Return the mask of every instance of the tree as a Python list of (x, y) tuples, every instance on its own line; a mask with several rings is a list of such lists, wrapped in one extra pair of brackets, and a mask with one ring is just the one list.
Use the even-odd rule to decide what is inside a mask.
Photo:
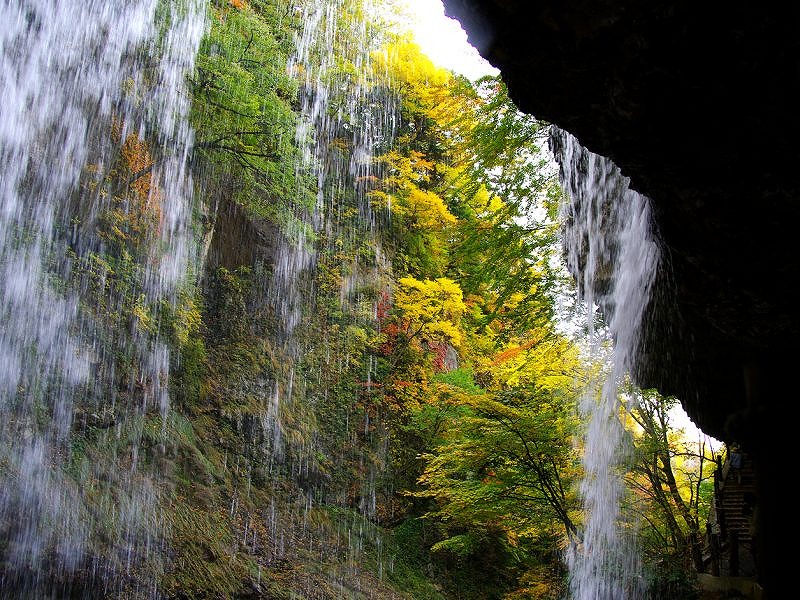
[[(435, 452), (425, 456), (428, 465), (419, 480), (424, 489), (419, 496), (437, 498), (437, 508), (429, 514), (451, 524), (478, 526), (500, 524), (511, 536), (535, 536), (544, 532), (551, 533), (553, 520), (560, 523), (566, 536), (572, 539), (577, 533), (575, 514), (577, 506), (572, 483), (578, 472), (577, 456), (572, 442), (576, 423), (567, 403), (542, 397), (531, 390), (514, 390), (494, 398), (486, 394), (460, 397), (463, 413), (452, 421), (443, 442), (436, 446)], [(452, 547), (455, 542), (446, 540), (437, 547)]]
[(197, 133), (192, 157), (194, 169), (202, 178), (207, 195), (231, 198), (252, 216), (270, 219), (280, 224), (290, 218), (286, 207), (290, 200), (310, 206), (314, 200), (309, 183), (303, 178), (295, 136), (297, 116), (293, 106), (298, 92), (298, 83), (285, 69), (294, 44), (291, 34), (291, 12), (285, 4), (257, 2), (218, 3), (213, 6), (210, 30), (204, 38), (198, 55), (195, 75), (190, 81), (192, 88), (192, 123)]
[[(518, 587), (517, 578), (529, 571), (526, 590), (541, 564), (558, 565), (555, 547), (578, 530), (573, 482), (580, 466), (571, 435), (576, 424), (574, 380), (579, 356), (570, 342), (556, 333), (553, 318), (554, 258), (558, 250), (553, 173), (542, 171), (544, 161), (536, 144), (544, 139), (545, 125), (516, 111), (499, 79), (477, 86), (434, 67), (416, 46), (401, 39), (383, 54), (389, 80), (401, 101), (401, 119), (394, 148), (379, 159), (387, 176), (372, 189), (372, 204), (390, 215), (389, 233), (395, 244), (393, 318), (383, 329), (391, 368), (383, 377), (384, 402), (397, 408), (393, 428), (397, 447), (392, 465), (407, 481), (409, 472), (417, 472), (416, 484), (408, 487), (411, 515), (423, 514), (442, 531), (432, 550), (465, 561), (479, 558), (507, 576), (491, 594)], [(458, 369), (450, 371), (428, 360), (442, 341), (458, 349)]]
[(395, 307), (406, 342), (425, 342), (444, 341), (456, 345), (461, 344), (462, 336), (459, 325), (464, 308), (461, 289), (456, 282), (447, 278), (420, 281), (411, 277), (398, 279), (398, 285), (395, 295)]
[(688, 440), (672, 428), (670, 413), (678, 402), (676, 398), (663, 396), (654, 390), (628, 390), (635, 397), (628, 414), (633, 432), (635, 461), (626, 481), (634, 492), (636, 507), (630, 507), (638, 513), (645, 524), (642, 537), (644, 554), (652, 562), (661, 561), (667, 556), (677, 563), (673, 570), (686, 570), (693, 562), (695, 570), (702, 571), (701, 542), (701, 525), (707, 518), (713, 491), (712, 479), (716, 463), (713, 452), (707, 439)]

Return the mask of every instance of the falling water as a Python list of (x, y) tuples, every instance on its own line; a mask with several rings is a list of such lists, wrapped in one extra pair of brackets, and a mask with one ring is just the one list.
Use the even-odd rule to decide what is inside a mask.
[[(376, 50), (364, 17), (358, 17), (341, 24), (344, 0), (313, 0), (303, 4), (303, 28), (296, 40), (296, 50), (288, 65), (290, 73), (301, 73), (300, 115), (296, 135), (303, 157), (297, 167), (300, 172), (310, 172), (314, 182), (314, 202), (309, 207), (297, 202), (291, 207), (294, 219), (287, 223), (283, 243), (277, 254), (277, 263), (274, 268), (271, 297), (279, 315), (284, 335), (289, 338), (299, 323), (304, 299), (299, 286), (299, 275), (315, 266), (318, 256), (312, 238), (324, 231), (330, 236), (335, 217), (326, 211), (337, 210), (343, 194), (352, 191), (358, 196), (359, 226), (372, 230), (374, 219), (362, 182), (377, 175), (374, 159), (376, 147), (392, 143), (395, 107), (386, 98), (372, 97), (370, 50)], [(336, 160), (336, 141), (348, 145), (349, 161)], [(352, 63), (352, 75), (341, 72), (341, 59)], [(363, 8), (368, 16), (373, 10), (368, 2)]]
[[(300, 109), (296, 137), (302, 158), (297, 166), (299, 182), (305, 174), (312, 180), (313, 202), (295, 201), (290, 207), (291, 217), (283, 225), (267, 293), (278, 320), (279, 335), (286, 361), (283, 381), (276, 382), (276, 391), (269, 409), (269, 419), (273, 424), (274, 450), (281, 453), (281, 398), (292, 395), (295, 365), (303, 350), (303, 338), (296, 334), (303, 318), (313, 312), (316, 293), (311, 280), (322, 251), (347, 242), (342, 238), (363, 235), (375, 256), (370, 265), (352, 264), (342, 280), (340, 302), (347, 311), (359, 310), (355, 289), (360, 277), (376, 282), (388, 269), (375, 234), (376, 219), (368, 199), (369, 181), (378, 179), (378, 168), (374, 160), (379, 148), (387, 149), (393, 138), (395, 115), (394, 99), (382, 92), (372, 79), (371, 52), (376, 49), (376, 37), (366, 29), (370, 14), (375, 10), (365, 2), (364, 15), (342, 17), (351, 13), (344, 9), (347, 0), (310, 0), (302, 5), (302, 28), (296, 39), (296, 49), (288, 64), (288, 71), (300, 77)], [(354, 223), (339, 214), (349, 202), (354, 202), (358, 211)], [(350, 61), (351, 69), (342, 69), (342, 61)]]
[[(70, 573), (82, 566), (112, 589), (114, 577), (137, 570), (158, 541), (155, 485), (136, 465), (142, 415), (152, 410), (164, 415), (168, 407), (165, 378), (170, 355), (150, 319), (158, 302), (170, 301), (191, 251), (187, 230), (192, 186), (185, 168), (193, 137), (185, 118), (189, 102), (182, 82), (193, 62), (204, 28), (204, 13), (198, 0), (166, 3), (153, 0), (13, 0), (0, 4), (0, 174), (0, 446), (0, 531), (7, 544), (0, 553), (2, 588), (18, 590), (20, 597), (60, 597), (68, 593)], [(130, 440), (128, 447), (99, 458), (79, 457), (69, 435), (90, 431), (110, 431), (112, 438)], [(152, 224), (149, 244), (126, 248), (124, 230), (133, 221)], [(135, 324), (113, 320), (122, 307), (134, 305), (140, 318)], [(91, 538), (98, 528), (107, 530), (105, 560)], [(130, 597), (149, 592), (151, 580), (128, 590)]]
[[(575, 600), (619, 600), (641, 598), (644, 592), (636, 549), (634, 528), (626, 521), (620, 505), (624, 498), (622, 472), (626, 449), (625, 433), (620, 418), (620, 384), (633, 369), (641, 324), (660, 257), (659, 249), (654, 240), (648, 199), (628, 188), (628, 181), (612, 162), (585, 149), (569, 134), (554, 128), (550, 141), (560, 166), (562, 184), (569, 198), (562, 209), (568, 267), (578, 277), (579, 294), (586, 305), (590, 346), (595, 358), (609, 364), (602, 379), (588, 389), (582, 401), (582, 410), (588, 419), (585, 441), (584, 463), (585, 475), (580, 489), (586, 514), (581, 546), (571, 549), (568, 558), (571, 574), (571, 592)], [(607, 329), (602, 331), (594, 326), (599, 309)]]
[[(346, 397), (333, 397), (341, 392), (326, 387), (323, 382), (342, 375), (362, 360), (367, 393), (375, 367), (374, 357), (338, 355), (348, 334), (360, 325), (375, 327), (379, 297), (373, 290), (387, 280), (390, 267), (381, 250), (377, 230), (381, 216), (373, 213), (368, 192), (381, 175), (375, 157), (392, 144), (397, 116), (396, 98), (386, 91), (385, 73), (376, 72), (371, 53), (378, 49), (382, 38), (369, 28), (375, 8), (371, 2), (354, 3), (349, 0), (309, 0), (299, 4), (301, 29), (297, 32), (295, 49), (286, 70), (298, 79), (300, 91), (296, 142), (300, 152), (295, 179), (312, 191), (300, 190), (290, 202), (280, 226), (271, 272), (263, 292), (276, 320), (275, 343), (276, 363), (261, 424), (266, 437), (265, 458), (277, 487), (285, 477), (296, 483), (292, 498), (273, 503), (268, 524), (276, 561), (298, 551), (284, 540), (304, 540), (307, 553), (318, 552), (320, 561), (329, 561), (331, 554), (344, 552), (347, 559), (329, 576), (344, 586), (357, 573), (370, 519), (375, 514), (376, 483), (386, 449), (377, 422), (380, 417), (358, 406), (362, 391), (356, 390), (348, 407)], [(342, 517), (335, 550), (325, 546), (326, 533), (315, 534), (310, 516), (318, 504), (357, 508), (360, 516)], [(329, 322), (315, 322), (319, 300), (332, 292), (318, 290), (316, 278), (321, 269), (335, 272), (339, 282), (336, 327), (328, 334)], [(324, 480), (319, 457), (328, 457), (343, 472), (354, 456), (335, 456), (341, 447), (369, 447), (359, 459), (363, 481), (349, 479), (334, 485)], [(302, 589), (305, 598), (324, 597), (324, 593), (310, 584)], [(337, 405), (332, 414), (319, 407)], [(343, 435), (349, 438), (331, 442), (332, 437)]]

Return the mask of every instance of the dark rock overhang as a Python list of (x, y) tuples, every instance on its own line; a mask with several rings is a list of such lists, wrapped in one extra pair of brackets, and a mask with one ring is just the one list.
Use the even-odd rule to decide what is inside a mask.
[(602, 1), (589, 3), (567, 0), (443, 0), (448, 14), (460, 20), (474, 46), (500, 71), (518, 108), (573, 133), (588, 149), (612, 159), (631, 180), (631, 187), (652, 198), (657, 227), (669, 267), (660, 277), (648, 314), (637, 378), (640, 385), (678, 396), (692, 419), (708, 433), (725, 441), (736, 440), (755, 449), (768, 445), (776, 415), (791, 413), (796, 400), (786, 379), (793, 370), (798, 329), (798, 253), (795, 247), (800, 207), (800, 38), (797, 34), (800, 5), (790, 4)]

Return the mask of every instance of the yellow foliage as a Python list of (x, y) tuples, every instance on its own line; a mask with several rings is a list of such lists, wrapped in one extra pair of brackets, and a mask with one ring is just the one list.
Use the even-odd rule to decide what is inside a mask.
[(458, 283), (448, 278), (440, 278), (433, 280), (420, 280), (410, 277), (398, 279), (398, 287), (395, 293), (394, 302), (395, 308), (399, 311), (407, 333), (423, 340), (436, 341), (447, 341), (455, 345), (461, 344), (463, 336), (460, 327), (460, 320), (465, 310), (462, 291)]
[(528, 339), (511, 345), (493, 357), (491, 366), (497, 379), (510, 386), (523, 385), (534, 383), (540, 390), (550, 390), (569, 389), (575, 385), (575, 378), (581, 364), (577, 348), (566, 339), (545, 330), (533, 330), (528, 333)]
[(136, 320), (135, 321), (137, 327), (141, 330), (150, 334), (155, 334), (158, 328), (157, 324), (146, 301), (144, 294), (142, 294), (136, 300), (132, 308), (132, 313)]
[(337, 137), (332, 139), (329, 143), (329, 149), (333, 151), (344, 152), (349, 151), (352, 144), (347, 138)]
[(175, 308), (175, 334), (178, 342), (182, 346), (188, 343), (190, 337), (198, 336), (202, 322), (202, 314), (193, 297), (188, 294), (182, 293)]
[(391, 74), (393, 80), (397, 83), (410, 85), (421, 90), (437, 86), (443, 86), (453, 77), (450, 72), (435, 65), (427, 56), (423, 54), (419, 45), (407, 39), (401, 40), (388, 44), (383, 50), (373, 52), (373, 63)]
[(419, 186), (429, 181), (436, 165), (419, 152), (411, 150), (407, 155), (403, 155), (394, 150), (379, 158), (387, 167), (389, 174), (385, 181), (386, 190), (373, 190), (370, 195), (374, 203), (382, 208), (389, 208), (395, 214), (408, 219), (409, 224), (419, 229), (430, 230), (438, 230), (457, 221), (439, 195), (431, 191), (423, 189)]
[(407, 195), (398, 196), (392, 207), (393, 212), (411, 219), (416, 227), (425, 230), (435, 230), (456, 223), (456, 219), (449, 211), (442, 199), (435, 193), (412, 186)]
[[(451, 92), (455, 79), (452, 72), (437, 66), (424, 54), (416, 43), (408, 39), (401, 39), (389, 44), (380, 51), (373, 53), (373, 63), (377, 69), (387, 74), (390, 84), (400, 88), (405, 102), (414, 105), (416, 109), (438, 123), (449, 123), (454, 131), (458, 129), (453, 116), (463, 114), (467, 108), (464, 104), (465, 97)], [(462, 127), (464, 122), (459, 121)]]
[(412, 150), (406, 156), (393, 149), (379, 158), (379, 161), (386, 165), (389, 175), (386, 180), (389, 186), (402, 189), (410, 185), (423, 183), (429, 181), (431, 173), (434, 167), (434, 162), (426, 159), (423, 153)]
[(469, 200), (469, 204), (477, 216), (485, 220), (487, 228), (492, 221), (498, 219), (502, 212), (506, 207), (506, 203), (503, 199), (492, 193), (482, 184), (477, 191)]

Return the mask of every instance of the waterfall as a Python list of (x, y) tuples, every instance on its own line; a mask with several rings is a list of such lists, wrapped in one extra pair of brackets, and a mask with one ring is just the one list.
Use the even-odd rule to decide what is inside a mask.
[[(569, 549), (568, 562), (571, 572), (570, 590), (575, 600), (615, 600), (641, 598), (644, 592), (636, 550), (634, 526), (627, 522), (619, 504), (624, 500), (623, 473), (627, 441), (620, 417), (620, 384), (632, 371), (639, 342), (639, 331), (661, 255), (653, 235), (649, 199), (628, 188), (628, 181), (612, 162), (585, 149), (569, 133), (553, 128), (551, 144), (560, 167), (561, 182), (568, 197), (562, 208), (567, 266), (578, 279), (579, 296), (586, 308), (590, 350), (594, 359), (608, 365), (599, 380), (590, 385), (582, 400), (581, 409), (588, 420), (584, 443), (584, 478), (580, 488), (585, 510), (585, 523), (580, 546)], [(598, 310), (605, 324), (597, 328)]]
[[(158, 335), (157, 304), (171, 301), (193, 251), (188, 229), (192, 193), (186, 164), (193, 137), (185, 119), (189, 102), (183, 81), (193, 62), (204, 28), (204, 11), (200, 1), (162, 2), (151, 0), (13, 0), (0, 4), (0, 210), (0, 533), (7, 543), (1, 551), (0, 583), (23, 597), (62, 597), (68, 594), (70, 573), (81, 568), (102, 580), (111, 592), (116, 577), (144, 578), (126, 590), (130, 597), (148, 594), (155, 583), (142, 574), (159, 541), (156, 486), (151, 476), (138, 468), (139, 442), (143, 434), (142, 416), (151, 412), (164, 416), (168, 409), (166, 378), (170, 361), (168, 348)], [(101, 458), (82, 452), (101, 435), (117, 440)], [(127, 233), (138, 227), (148, 229), (146, 243), (132, 244)], [(139, 317), (134, 323), (116, 320), (123, 305)], [(106, 530), (104, 545), (92, 538), (100, 530)]]
[[(379, 144), (390, 144), (393, 136), (394, 106), (373, 95), (375, 82), (371, 80), (370, 52), (377, 49), (367, 30), (367, 18), (357, 16), (348, 22), (338, 23), (349, 12), (343, 9), (344, 0), (314, 0), (303, 4), (303, 28), (296, 40), (296, 50), (288, 65), (290, 73), (300, 73), (300, 110), (296, 138), (302, 152), (302, 161), (296, 166), (300, 171), (309, 172), (314, 182), (314, 203), (308, 207), (296, 202), (292, 207), (293, 219), (288, 222), (274, 271), (270, 295), (280, 319), (284, 337), (290, 338), (300, 321), (303, 297), (297, 283), (301, 273), (314, 267), (318, 256), (313, 243), (315, 237), (337, 220), (328, 211), (340, 209), (339, 200), (350, 190), (356, 195), (359, 211), (358, 227), (373, 232), (375, 220), (362, 182), (376, 176), (375, 149)], [(348, 145), (349, 160), (336, 160), (336, 142)], [(343, 72), (340, 63), (344, 59), (352, 64), (352, 73)], [(363, 9), (367, 15), (375, 11), (368, 1)]]
[[(303, 0), (284, 4), (179, 0), (7, 0), (0, 8), (0, 269), (0, 590), (24, 599), (111, 597), (153, 599), (162, 595), (289, 594), (260, 584), (262, 579), (308, 598), (331, 598), (329, 586), (347, 598), (357, 584), (365, 596), (394, 562), (374, 524), (396, 507), (391, 503), (388, 411), (381, 378), (392, 368), (376, 348), (391, 304), (391, 252), (382, 249), (389, 212), (371, 204), (386, 179), (376, 158), (392, 148), (399, 119), (399, 94), (373, 54), (385, 43), (378, 3), (355, 0)], [(612, 371), (597, 394), (587, 394), (584, 409), (594, 415), (587, 432), (586, 481), (582, 490), (589, 516), (582, 540), (571, 556), (574, 593), (581, 600), (636, 595), (636, 565), (620, 566), (629, 538), (620, 533), (622, 487), (611, 475), (622, 465), (624, 433), (616, 415), (619, 383), (629, 368), (643, 300), (658, 254), (653, 242), (628, 245), (649, 228), (646, 199), (625, 190), (612, 166), (583, 150), (565, 134), (558, 134), (565, 186), (572, 195), (569, 236), (579, 244), (570, 261), (574, 270), (588, 260), (582, 290), (588, 307), (601, 306), (615, 344)], [(202, 85), (226, 87), (230, 73), (196, 76), (194, 61), (209, 22), (209, 5), (216, 21), (248, 16), (221, 36), (242, 39), (230, 48), (240, 66), (262, 64), (247, 54), (259, 36), (284, 19), (298, 24), (296, 48), (286, 67), (300, 88), (275, 86), (265, 67), (258, 81), (286, 106), (286, 123), (299, 113), (292, 151), (299, 151), (296, 166), (270, 148), (256, 154), (268, 168), (248, 163), (260, 185), (295, 169), (296, 195), (258, 185), (246, 190), (264, 212), (243, 205), (234, 181), (212, 182), (226, 167), (208, 137), (205, 173), (188, 116)], [(195, 214), (215, 202), (236, 210), (222, 245), (238, 243), (236, 224), (252, 227), (256, 247), (231, 258), (236, 299), (215, 312), (191, 303), (191, 357), (171, 327), (197, 267), (212, 269), (223, 262), (200, 265), (201, 224), (210, 247), (218, 222), (195, 222)], [(258, 107), (222, 106), (258, 128), (223, 135), (291, 138)], [(174, 389), (178, 350), (195, 371), (188, 389)], [(265, 56), (282, 70), (289, 25)], [(619, 192), (632, 213), (614, 215), (600, 190)], [(199, 208), (192, 174), (208, 185)], [(277, 8), (253, 30), (257, 11)], [(199, 131), (213, 119), (210, 113), (196, 116)], [(236, 329), (227, 337), (202, 326)], [(214, 41), (200, 61), (221, 50)], [(600, 353), (603, 331), (592, 337)]]

